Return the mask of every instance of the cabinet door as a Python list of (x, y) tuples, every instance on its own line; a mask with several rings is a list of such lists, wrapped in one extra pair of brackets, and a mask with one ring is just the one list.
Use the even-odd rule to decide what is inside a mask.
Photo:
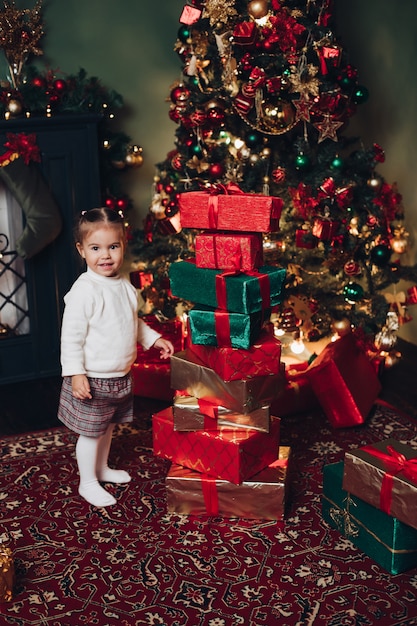
[(100, 185), (97, 128), (99, 120), (89, 116), (77, 117), (68, 117), (33, 120), (16, 120), (0, 123), (0, 143), (4, 144), (7, 133), (34, 133), (41, 152), (40, 168), (46, 181), (60, 208), (63, 220), (63, 230), (54, 241), (31, 259), (24, 262), (29, 320), (29, 332), (3, 335), (0, 339), (0, 382), (5, 383), (28, 379), (60, 375), (59, 351), (60, 329), (63, 307), (63, 297), (83, 268), (81, 259), (76, 251), (73, 240), (73, 229), (75, 217), (82, 211), (100, 205)]

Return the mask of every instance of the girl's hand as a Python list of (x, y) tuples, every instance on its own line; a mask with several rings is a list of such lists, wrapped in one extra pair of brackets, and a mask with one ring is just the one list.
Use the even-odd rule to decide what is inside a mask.
[(155, 341), (154, 346), (156, 348), (160, 349), (160, 355), (161, 359), (166, 359), (170, 357), (174, 352), (174, 348), (172, 343), (164, 338), (161, 337)]
[(83, 374), (77, 375), (72, 376), (72, 392), (74, 397), (80, 400), (92, 399), (92, 395), (91, 395), (89, 382), (87, 376)]

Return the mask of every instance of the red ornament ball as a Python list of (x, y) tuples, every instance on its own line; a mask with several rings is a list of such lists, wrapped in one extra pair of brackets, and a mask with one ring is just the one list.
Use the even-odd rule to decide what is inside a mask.
[(65, 81), (61, 79), (56, 79), (53, 83), (53, 87), (56, 93), (62, 93), (66, 91), (67, 85)]
[(42, 89), (46, 87), (46, 81), (43, 77), (39, 76), (37, 76), (33, 78), (31, 82), (32, 86), (33, 86), (37, 88)]
[(173, 89), (170, 94), (170, 97), (173, 103), (175, 104), (179, 102), (184, 102), (188, 100), (190, 96), (190, 92), (186, 87), (182, 85), (179, 85)]
[(211, 127), (217, 127), (222, 126), (225, 122), (226, 117), (224, 109), (217, 107), (213, 107), (208, 110), (207, 115), (207, 121)]
[(110, 209), (113, 210), (116, 208), (116, 200), (113, 198), (109, 197), (105, 199), (105, 206)]
[(119, 198), (117, 201), (117, 209), (120, 210), (125, 211), (128, 207), (128, 200), (125, 198)]
[(208, 172), (211, 179), (219, 179), (224, 175), (225, 171), (225, 167), (220, 163), (214, 163), (210, 165)]
[(361, 269), (359, 263), (355, 261), (351, 260), (351, 261), (346, 262), (344, 266), (344, 273), (348, 276), (356, 276), (360, 274), (361, 273)]
[(278, 167), (272, 171), (272, 178), (275, 184), (281, 184), (285, 182), (286, 176), (286, 172), (285, 168), (281, 167)]

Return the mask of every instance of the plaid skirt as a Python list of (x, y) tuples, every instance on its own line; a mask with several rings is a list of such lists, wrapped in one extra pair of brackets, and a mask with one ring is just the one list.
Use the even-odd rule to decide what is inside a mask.
[(123, 377), (115, 378), (89, 378), (92, 399), (80, 400), (74, 397), (72, 393), (71, 377), (63, 377), (58, 412), (58, 419), (72, 431), (85, 436), (98, 437), (106, 432), (110, 423), (124, 423), (133, 421), (133, 403), (132, 380), (130, 373)]

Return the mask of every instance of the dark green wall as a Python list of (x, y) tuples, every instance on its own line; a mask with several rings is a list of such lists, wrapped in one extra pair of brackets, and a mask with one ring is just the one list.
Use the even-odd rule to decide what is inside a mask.
[[(181, 64), (173, 48), (179, 26), (178, 18), (186, 0), (160, 0), (156, 2), (136, 0), (45, 0), (43, 11), (46, 31), (43, 62), (63, 72), (74, 73), (82, 66), (90, 75), (97, 75), (106, 86), (121, 93), (129, 110), (128, 117), (116, 119), (115, 124), (144, 149), (145, 164), (126, 175), (127, 187), (137, 206), (135, 221), (139, 223), (148, 210), (155, 163), (164, 158), (173, 145), (176, 125), (169, 120), (167, 98), (171, 84), (181, 76)], [(401, 0), (397, 4), (387, 0), (335, 0), (338, 33), (354, 65), (358, 68), (361, 81), (370, 91), (370, 100), (360, 107), (347, 132), (361, 136), (365, 145), (379, 143), (386, 151), (386, 163), (378, 169), (390, 183), (397, 181), (403, 195), (407, 218), (406, 226), (415, 240), (417, 229), (417, 175), (415, 171), (417, 162), (417, 88), (415, 78), (417, 74), (417, 39), (415, 33), (417, 18), (417, 0)], [(417, 321), (402, 327), (401, 334), (417, 343)], [(417, 258), (415, 245), (405, 262), (414, 263)], [(33, 6), (32, 0), (17, 0), (16, 6)], [(410, 314), (417, 318), (417, 307), (410, 307)]]

